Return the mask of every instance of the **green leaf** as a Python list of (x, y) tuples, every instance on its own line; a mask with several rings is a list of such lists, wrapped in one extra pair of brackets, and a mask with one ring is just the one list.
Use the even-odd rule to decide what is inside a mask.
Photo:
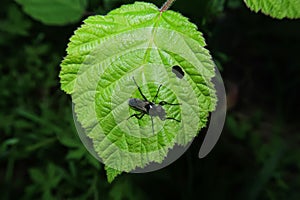
[(261, 10), (261, 12), (272, 17), (280, 19), (285, 18), (292, 18), (290, 19), (300, 18), (300, 1), (298, 0), (244, 0), (244, 1), (249, 8), (254, 11), (257, 12)]
[[(37, 193), (38, 192), (42, 194), (43, 196), (42, 200), (43, 199), (54, 199), (52, 192), (54, 188), (58, 188), (58, 186), (62, 179), (64, 174), (65, 174), (62, 168), (52, 163), (47, 163), (46, 168), (43, 169), (39, 168), (33, 168), (29, 169), (29, 175), (33, 182), (35, 182), (37, 187), (34, 188), (36, 190), (32, 191), (27, 191), (29, 192), (33, 192)], [(27, 188), (27, 190), (31, 190), (34, 189), (29, 187), (29, 188)]]
[(106, 173), (107, 175), (107, 179), (110, 184), (113, 180), (114, 180), (116, 176), (120, 175), (122, 172), (118, 170), (105, 166)]
[[(175, 144), (186, 145), (197, 135), (200, 129), (206, 126), (209, 113), (215, 109), (216, 101), (216, 93), (210, 78), (215, 77), (214, 64), (208, 51), (203, 47), (206, 45), (201, 33), (197, 31), (197, 27), (177, 12), (170, 11), (162, 12), (153, 4), (137, 2), (135, 4), (122, 6), (121, 8), (112, 11), (105, 16), (92, 16), (85, 20), (83, 25), (79, 28), (71, 38), (67, 50), (67, 55), (61, 65), (60, 77), (62, 90), (72, 95), (76, 116), (87, 136), (92, 139), (95, 151), (107, 167), (119, 171), (129, 172), (138, 167), (143, 168), (150, 163), (154, 162), (161, 163)], [(161, 85), (156, 103), (163, 101), (179, 105), (175, 106), (165, 105), (166, 117), (171, 117), (181, 121), (169, 120), (161, 120), (157, 117), (153, 117), (153, 128), (150, 115), (146, 115), (141, 119), (127, 118), (137, 112), (129, 107), (128, 102), (129, 98), (136, 98), (143, 99), (134, 83), (133, 76), (148, 100), (152, 100), (157, 93), (157, 89)], [(180, 66), (186, 75), (180, 80), (172, 71), (172, 66)]]
[(15, 0), (23, 6), (24, 12), (31, 16), (33, 18), (45, 24), (50, 25), (63, 25), (78, 22), (84, 14), (87, 4), (87, 0), (42, 0), (44, 1), (36, 0)]
[(67, 153), (66, 159), (75, 159), (79, 160), (80, 159), (84, 156), (85, 152), (85, 150), (81, 148), (77, 148), (79, 149), (73, 149), (69, 150), (68, 155)]
[(5, 20), (0, 20), (0, 31), (3, 31), (13, 35), (17, 35), (26, 36), (28, 35), (28, 31), (31, 26), (31, 22), (27, 19), (26, 20), (25, 15), (17, 6), (17, 5), (12, 4), (7, 8), (5, 9), (7, 13), (7, 19)]
[(31, 179), (35, 182), (39, 184), (42, 184), (45, 179), (44, 173), (39, 169), (33, 168), (29, 170), (29, 172)]

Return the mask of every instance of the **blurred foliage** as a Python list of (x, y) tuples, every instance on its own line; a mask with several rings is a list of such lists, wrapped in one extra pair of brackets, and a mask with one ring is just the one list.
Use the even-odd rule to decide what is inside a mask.
[(256, 12), (260, 11), (265, 14), (273, 17), (278, 19), (287, 18), (293, 19), (298, 18), (300, 18), (300, 1), (298, 0), (280, 0), (282, 1), (274, 0), (267, 0), (269, 1), (261, 0), (244, 0), (244, 1), (248, 7), (252, 10)]
[(26, 13), (35, 19), (40, 21), (48, 25), (62, 25), (79, 21), (85, 11), (87, 3), (87, 0), (45, 0), (42, 1), (38, 0), (14, 0), (21, 5), (25, 13)]
[[(298, 176), (300, 171), (300, 130), (298, 114), (300, 110), (297, 91), (300, 84), (299, 74), (300, 20), (275, 20), (264, 15), (251, 12), (240, 0), (213, 0), (189, 1), (177, 0), (172, 9), (180, 12), (196, 23), (205, 36), (210, 50), (221, 72), (226, 83), (231, 83), (234, 87), (227, 87), (228, 94), (235, 87), (236, 92), (229, 101), (236, 102), (229, 111), (225, 127), (220, 140), (212, 152), (205, 158), (200, 160), (197, 156), (204, 135), (204, 131), (196, 138), (188, 151), (178, 160), (169, 166), (159, 171), (143, 174), (125, 174), (117, 178), (114, 183), (108, 185), (102, 165), (87, 152), (77, 135), (72, 116), (71, 99), (60, 90), (58, 75), (60, 62), (65, 54), (65, 49), (69, 38), (85, 17), (94, 14), (104, 14), (121, 4), (134, 2), (127, 0), (89, 0), (83, 17), (75, 25), (49, 26), (33, 19), (24, 13), (21, 6), (12, 1), (2, 0), (0, 18), (0, 110), (0, 199), (158, 199), (300, 199), (300, 180)], [(159, 7), (164, 1), (152, 1)]]

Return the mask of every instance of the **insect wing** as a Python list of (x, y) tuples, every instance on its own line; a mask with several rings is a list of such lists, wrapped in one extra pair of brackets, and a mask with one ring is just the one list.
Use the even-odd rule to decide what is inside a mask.
[(148, 112), (147, 111), (147, 109), (145, 107), (148, 103), (142, 100), (134, 98), (130, 98), (132, 99), (129, 99), (128, 103), (130, 107), (131, 106), (134, 109), (138, 111)]

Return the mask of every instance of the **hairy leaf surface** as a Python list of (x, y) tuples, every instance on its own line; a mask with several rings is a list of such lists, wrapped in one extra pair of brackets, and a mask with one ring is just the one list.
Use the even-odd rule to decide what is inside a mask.
[[(185, 145), (195, 137), (201, 128), (205, 127), (209, 113), (215, 109), (216, 101), (215, 89), (210, 79), (215, 76), (214, 67), (209, 51), (204, 48), (205, 43), (201, 33), (197, 31), (196, 26), (188, 21), (188, 19), (173, 11), (160, 12), (158, 8), (153, 4), (137, 2), (131, 5), (126, 5), (109, 13), (105, 16), (92, 16), (85, 20), (83, 25), (76, 31), (69, 44), (67, 50), (68, 54), (61, 64), (62, 69), (60, 74), (62, 90), (72, 95), (74, 107), (78, 120), (84, 129), (87, 136), (92, 139), (94, 148), (101, 160), (111, 172), (110, 180), (118, 173), (113, 170), (129, 172), (137, 168), (142, 168), (153, 162), (161, 163), (175, 144)], [(177, 106), (163, 105), (166, 112), (166, 117), (171, 117), (181, 121), (169, 120), (161, 120), (157, 117), (153, 117), (153, 129), (150, 116), (146, 115), (140, 120), (128, 117), (139, 112), (129, 108), (128, 101), (131, 98), (143, 99), (134, 83), (133, 76), (148, 100), (152, 101), (160, 84), (161, 86), (156, 103), (163, 101), (182, 104)], [(172, 71), (173, 66), (180, 66), (185, 74), (183, 78), (179, 78)]]

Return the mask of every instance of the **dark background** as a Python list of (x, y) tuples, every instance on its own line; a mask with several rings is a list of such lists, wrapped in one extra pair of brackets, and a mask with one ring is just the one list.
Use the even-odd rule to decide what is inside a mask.
[[(229, 107), (226, 123), (219, 142), (208, 156), (203, 159), (198, 159), (198, 152), (205, 133), (201, 132), (187, 152), (178, 160), (169, 166), (159, 171), (143, 174), (121, 174), (112, 184), (108, 184), (103, 166), (88, 153), (80, 141), (73, 122), (70, 96), (61, 91), (58, 76), (60, 69), (59, 65), (64, 56), (69, 38), (81, 23), (83, 19), (92, 14), (103, 14), (123, 4), (133, 2), (124, 0), (104, 1), (90, 0), (85, 15), (75, 24), (59, 26), (49, 26), (33, 19), (22, 11), (22, 7), (13, 1), (2, 0), (0, 16), (0, 142), (0, 199), (158, 199), (300, 199), (300, 146), (299, 103), (298, 96), (300, 84), (300, 20), (280, 20), (271, 18), (260, 13), (256, 14), (250, 11), (241, 0), (205, 0), (191, 1), (177, 0), (172, 9), (190, 18), (204, 35), (212, 55), (221, 72), (226, 85)], [(156, 5), (161, 6), (164, 1), (155, 1)]]

